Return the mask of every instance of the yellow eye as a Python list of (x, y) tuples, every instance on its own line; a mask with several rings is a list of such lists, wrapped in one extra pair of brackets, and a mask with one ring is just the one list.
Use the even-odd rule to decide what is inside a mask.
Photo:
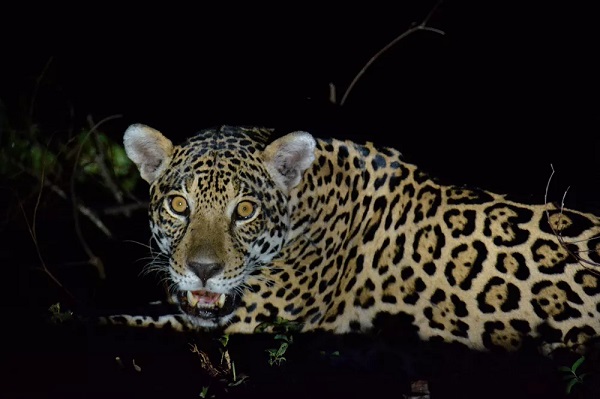
[(249, 201), (242, 201), (236, 205), (236, 215), (238, 220), (243, 220), (248, 219), (253, 216), (256, 210), (256, 205), (253, 203)]
[(188, 205), (186, 199), (181, 196), (176, 195), (176, 196), (171, 197), (170, 202), (170, 206), (173, 211), (178, 214), (185, 214), (188, 209)]

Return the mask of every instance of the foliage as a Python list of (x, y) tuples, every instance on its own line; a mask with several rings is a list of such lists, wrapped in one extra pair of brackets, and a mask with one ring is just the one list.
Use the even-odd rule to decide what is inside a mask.
[(567, 374), (562, 377), (567, 382), (566, 389), (566, 393), (570, 394), (575, 386), (579, 384), (583, 384), (585, 377), (590, 374), (588, 373), (577, 374), (577, 371), (584, 362), (586, 357), (582, 356), (576, 360), (570, 368), (565, 366), (559, 367), (559, 370)]
[(302, 327), (301, 323), (284, 319), (279, 317), (273, 322), (266, 322), (259, 324), (254, 331), (260, 333), (269, 330), (274, 333), (274, 340), (279, 344), (277, 348), (272, 348), (265, 350), (269, 355), (269, 365), (275, 365), (279, 366), (287, 360), (284, 356), (288, 348), (293, 342), (293, 333), (300, 331)]
[(58, 302), (50, 306), (48, 310), (50, 314), (50, 321), (55, 324), (60, 324), (69, 321), (73, 319), (73, 311), (61, 311), (61, 304)]

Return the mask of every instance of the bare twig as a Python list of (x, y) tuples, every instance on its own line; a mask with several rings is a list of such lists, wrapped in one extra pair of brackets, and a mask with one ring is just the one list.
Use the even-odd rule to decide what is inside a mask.
[[(545, 214), (550, 228), (557, 238), (562, 247), (575, 259), (577, 259), (580, 263), (584, 267), (592, 273), (600, 275), (600, 270), (594, 269), (588, 266), (600, 266), (600, 264), (595, 262), (584, 259), (579, 254), (583, 252), (591, 252), (589, 251), (578, 251), (575, 253), (571, 250), (567, 244), (572, 244), (576, 242), (565, 243), (562, 232), (557, 232), (551, 220), (548, 208), (548, 195), (550, 184), (555, 172), (553, 165), (550, 164), (552, 171), (547, 183), (544, 198), (544, 202), (546, 205)], [(563, 215), (565, 199), (570, 186), (563, 194), (559, 210), (560, 210), (560, 217), (564, 216)], [(590, 241), (598, 238), (597, 236), (589, 239), (576, 241), (581, 242)]]
[(89, 263), (96, 267), (100, 279), (105, 279), (105, 271), (102, 262), (92, 251), (85, 239), (81, 230), (79, 222), (79, 215), (77, 208), (78, 201), (75, 190), (75, 178), (77, 174), (77, 169), (83, 146), (85, 142), (91, 134), (95, 132), (97, 128), (106, 122), (121, 117), (121, 115), (113, 115), (103, 119), (92, 127), (82, 139), (76, 155), (74, 161), (73, 171), (71, 175), (70, 185), (71, 197), (72, 201), (75, 206), (73, 212), (74, 216), (75, 228), (76, 233), (84, 250), (89, 257)]
[(40, 189), (39, 189), (34, 210), (32, 223), (29, 223), (26, 212), (21, 202), (19, 200), (19, 205), (23, 214), (29, 232), (35, 247), (37, 255), (44, 273), (73, 300), (75, 300), (74, 296), (53, 274), (47, 267), (40, 250), (37, 238), (36, 225), (37, 212), (41, 199), (44, 183), (44, 178), (45, 176), (44, 169), (42, 166), (42, 174), (40, 178)]
[(34, 108), (40, 84), (50, 65), (54, 57), (50, 57), (46, 63), (40, 75), (37, 77), (33, 92), (31, 98), (29, 109), (29, 118), (28, 122), (30, 125), (33, 119)]
[[(30, 170), (20, 163), (12, 162), (15, 165), (22, 171), (35, 178), (44, 186), (48, 188), (57, 195), (63, 199), (69, 201), (68, 197), (64, 190), (54, 183), (46, 176), (42, 179), (37, 174)], [(108, 228), (91, 209), (81, 203), (73, 204), (79, 212), (86, 217), (101, 231), (108, 237), (112, 237), (112, 234)]]
[(358, 81), (366, 71), (383, 53), (408, 36), (418, 31), (430, 31), (441, 35), (445, 35), (444, 31), (434, 28), (426, 26), (432, 16), (442, 2), (444, 0), (439, 0), (421, 23), (412, 27), (398, 36), (381, 49), (374, 55), (369, 60), (358, 73), (354, 78), (344, 93), (340, 102), (340, 106), (343, 106), (347, 99), (351, 91)]
[[(121, 189), (115, 182), (108, 166), (106, 160), (103, 147), (100, 141), (98, 133), (96, 128), (93, 134), (96, 151), (97, 155), (95, 160), (98, 167), (104, 183), (113, 195), (115, 199), (119, 204), (123, 204), (123, 194)], [(91, 130), (94, 125), (91, 115), (88, 115), (87, 119)]]

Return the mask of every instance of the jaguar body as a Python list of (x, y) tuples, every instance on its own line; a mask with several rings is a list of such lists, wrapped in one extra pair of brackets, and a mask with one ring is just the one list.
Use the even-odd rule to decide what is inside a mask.
[[(370, 332), (383, 315), (398, 317), (422, 339), (461, 343), (478, 350), (519, 349), (525, 341), (535, 342), (546, 354), (559, 346), (580, 350), (600, 335), (600, 231), (600, 221), (596, 216), (547, 204), (533, 205), (513, 202), (505, 196), (482, 190), (441, 184), (410, 163), (404, 162), (398, 150), (347, 141), (314, 139), (309, 133), (295, 132), (271, 141), (269, 129), (225, 127), (205, 130), (177, 146), (158, 131), (140, 124), (129, 126), (123, 141), (128, 155), (138, 167), (143, 178), (150, 183), (150, 226), (161, 255), (152, 267), (165, 272), (182, 313), (169, 320), (183, 328), (221, 329), (229, 333), (252, 333), (259, 324), (280, 318), (301, 323), (303, 331), (322, 330), (335, 333)], [(159, 324), (160, 320), (138, 318), (127, 322), (144, 325)]]

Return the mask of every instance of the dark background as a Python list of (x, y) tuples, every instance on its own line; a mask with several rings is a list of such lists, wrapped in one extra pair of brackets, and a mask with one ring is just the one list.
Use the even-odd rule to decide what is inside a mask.
[[(35, 94), (34, 121), (49, 138), (70, 127), (83, 128), (89, 115), (97, 122), (113, 115), (122, 115), (102, 125), (102, 131), (119, 142), (128, 124), (141, 122), (160, 130), (176, 143), (203, 128), (225, 124), (259, 125), (276, 128), (278, 134), (303, 129), (319, 137), (347, 138), (397, 147), (411, 161), (444, 181), (477, 186), (538, 202), (543, 201), (552, 163), (556, 171), (547, 199), (559, 202), (568, 186), (567, 205), (588, 211), (600, 211), (599, 76), (597, 18), (590, 7), (572, 2), (441, 1), (426, 25), (444, 31), (444, 35), (419, 30), (384, 52), (359, 80), (343, 106), (329, 102), (329, 84), (336, 86), (338, 102), (354, 77), (374, 54), (431, 12), (437, 2), (412, 0), (388, 5), (347, 3), (337, 6), (294, 4), (268, 7), (229, 5), (217, 11), (200, 4), (187, 8), (142, 8), (127, 16), (123, 7), (54, 12), (36, 8), (2, 15), (7, 47), (0, 56), (0, 99), (6, 119), (0, 126), (22, 127)], [(33, 319), (59, 298), (65, 299), (60, 290), (40, 272), (37, 253), (17, 209), (2, 223), (0, 258), (4, 267), (3, 312), (14, 345), (4, 366), (5, 374), (16, 376), (10, 393), (21, 392), (23, 397), (42, 397), (49, 392), (87, 391), (85, 370), (106, 371), (82, 352), (102, 352), (99, 345), (44, 330)], [(116, 237), (108, 240), (84, 223), (85, 234), (107, 267), (107, 280), (99, 286), (93, 277), (94, 268), (76, 266), (86, 259), (75, 233), (69, 205), (45, 192), (45, 210), (38, 215), (38, 239), (47, 265), (80, 301), (70, 304), (78, 311), (144, 304), (163, 295), (154, 277), (140, 274), (148, 251), (130, 240), (146, 243), (149, 236), (145, 211), (136, 212), (127, 219), (106, 220)], [(452, 388), (474, 384), (470, 376), (446, 374)], [(479, 385), (485, 391), (487, 383), (501, 398), (503, 380), (490, 377)], [(527, 387), (527, 376), (510, 396), (537, 397)], [(82, 379), (77, 389), (55, 384), (69, 373), (67, 380)], [(37, 386), (18, 384), (33, 375), (45, 376)], [(135, 193), (145, 200), (147, 185), (141, 181)], [(13, 189), (2, 180), (6, 200), (13, 198)], [(535, 371), (535, 366), (527, 363), (525, 372)], [(542, 388), (539, 397), (549, 397)], [(132, 343), (142, 346), (138, 336)]]
[[(48, 18), (49, 26), (33, 35), (34, 42), (63, 29), (71, 34), (59, 44), (76, 44), (60, 55), (52, 56), (26, 47), (19, 55), (5, 54), (1, 67), (1, 98), (14, 116), (12, 101), (19, 95), (30, 94), (46, 63), (50, 61), (39, 91), (36, 114), (48, 129), (92, 115), (96, 121), (117, 113), (123, 117), (104, 126), (117, 139), (130, 123), (141, 122), (157, 128), (176, 141), (206, 127), (223, 124), (256, 124), (285, 130), (304, 129), (318, 135), (366, 139), (399, 148), (408, 158), (436, 175), (501, 191), (516, 191), (542, 198), (552, 162), (557, 170), (557, 180), (581, 190), (588, 181), (599, 181), (598, 97), (597, 22), (591, 9), (580, 2), (442, 1), (427, 24), (447, 33), (417, 32), (389, 49), (364, 74), (342, 108), (328, 103), (328, 83), (335, 84), (339, 98), (369, 58), (416, 22), (422, 21), (437, 2), (412, 0), (387, 4), (324, 5), (292, 4), (283, 8), (233, 5), (219, 9), (152, 9), (147, 15), (127, 16), (110, 9), (110, 18), (86, 21), (81, 18)], [(7, 20), (14, 34), (32, 29)]]

